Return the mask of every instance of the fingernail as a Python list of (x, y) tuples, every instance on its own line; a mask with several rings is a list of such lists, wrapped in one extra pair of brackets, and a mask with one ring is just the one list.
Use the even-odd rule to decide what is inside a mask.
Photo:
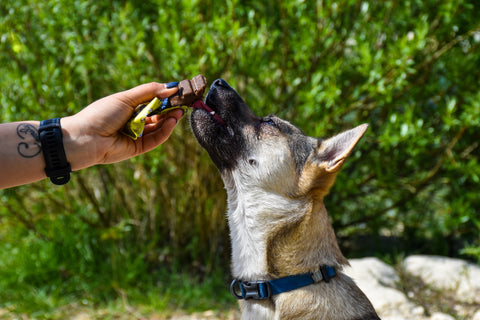
[(173, 88), (178, 86), (179, 82), (168, 82), (170, 83), (166, 83), (165, 86), (167, 89)]
[(171, 119), (173, 119), (175, 122), (175, 126), (178, 122), (178, 120), (177, 119), (173, 117), (170, 117), (166, 120)]

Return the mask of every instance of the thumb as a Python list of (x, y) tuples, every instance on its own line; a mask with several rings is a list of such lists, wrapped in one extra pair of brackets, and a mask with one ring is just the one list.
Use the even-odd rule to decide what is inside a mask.
[(167, 89), (164, 83), (151, 82), (137, 86), (131, 89), (118, 93), (118, 95), (121, 95), (123, 99), (121, 100), (127, 100), (126, 102), (130, 105), (134, 107), (140, 104), (151, 100), (156, 97), (161, 98), (166, 98), (172, 95), (178, 91), (178, 87), (175, 87)]

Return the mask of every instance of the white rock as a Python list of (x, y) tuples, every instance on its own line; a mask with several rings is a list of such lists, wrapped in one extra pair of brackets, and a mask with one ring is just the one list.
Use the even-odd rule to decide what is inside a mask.
[(434, 312), (436, 313), (433, 313), (430, 319), (431, 320), (455, 320), (455, 318), (449, 315), (442, 313), (438, 312)]
[(357, 281), (373, 281), (378, 284), (385, 286), (394, 288), (399, 280), (394, 268), (383, 262), (377, 258), (371, 257), (366, 258), (349, 260), (352, 268), (346, 273)]
[(404, 260), (403, 265), (407, 273), (420, 277), (425, 282), (435, 288), (441, 290), (445, 290), (454, 292), (459, 301), (467, 303), (480, 303), (480, 267), (462, 260), (444, 257), (432, 256), (420, 256), (418, 255), (409, 257)]
[(361, 259), (354, 259), (350, 260), (351, 268), (346, 268), (345, 273), (354, 279), (357, 284), (370, 300), (379, 315), (382, 319), (391, 320), (410, 319), (414, 311), (418, 314), (418, 307), (409, 301), (403, 292), (396, 289), (396, 283), (399, 279), (393, 268), (385, 263), (376, 258), (365, 258)]
[(480, 320), (480, 310), (477, 310), (479, 311), (475, 311), (477, 312), (473, 315), (472, 320)]
[(420, 306), (416, 306), (412, 311), (412, 315), (417, 317), (421, 316), (425, 314), (425, 310), (424, 307)]

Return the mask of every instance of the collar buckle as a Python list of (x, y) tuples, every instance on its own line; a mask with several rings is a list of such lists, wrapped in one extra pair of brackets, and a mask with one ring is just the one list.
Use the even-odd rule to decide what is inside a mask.
[(243, 281), (236, 279), (233, 280), (230, 286), (230, 293), (237, 299), (242, 299), (249, 300), (247, 299), (262, 300), (269, 299), (271, 296), (286, 292), (307, 286), (321, 281), (330, 282), (331, 279), (338, 274), (333, 266), (321, 265), (317, 271), (311, 273), (307, 273), (288, 276), (267, 281)]
[(272, 291), (270, 285), (267, 281), (251, 281), (249, 282), (245, 281), (241, 281), (235, 278), (230, 285), (230, 290), (233, 296), (237, 299), (243, 299), (247, 300), (251, 299), (258, 300), (262, 300), (269, 299), (272, 295)]
[(319, 269), (311, 274), (311, 276), (314, 282), (317, 283), (323, 280), (324, 281), (328, 283), (336, 274), (336, 272), (334, 268), (330, 266), (322, 265), (321, 265)]

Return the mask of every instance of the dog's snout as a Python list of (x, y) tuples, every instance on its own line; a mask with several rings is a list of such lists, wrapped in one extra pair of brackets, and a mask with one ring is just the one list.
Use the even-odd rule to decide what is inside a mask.
[(214, 81), (212, 86), (214, 87), (218, 87), (231, 88), (227, 82), (225, 80), (221, 79), (218, 79)]

